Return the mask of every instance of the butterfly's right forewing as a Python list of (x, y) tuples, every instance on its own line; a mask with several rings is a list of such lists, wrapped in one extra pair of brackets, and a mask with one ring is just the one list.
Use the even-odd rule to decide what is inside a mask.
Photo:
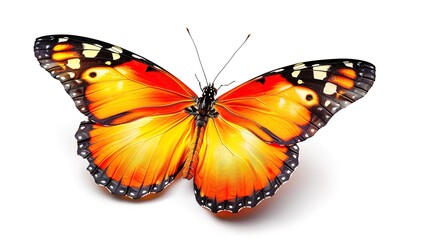
[(168, 72), (154, 63), (140, 56), (115, 45), (88, 38), (69, 35), (54, 35), (37, 38), (34, 48), (35, 55), (41, 66), (63, 85), (66, 91), (74, 101), (79, 111), (88, 116), (90, 120), (105, 125), (113, 125), (131, 121), (142, 117), (180, 112), (187, 107), (193, 105), (196, 94), (178, 79)]

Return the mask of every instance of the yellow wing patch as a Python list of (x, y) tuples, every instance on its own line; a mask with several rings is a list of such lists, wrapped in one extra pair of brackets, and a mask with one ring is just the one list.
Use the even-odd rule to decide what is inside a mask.
[(76, 135), (79, 142), (79, 153), (83, 156), (88, 157), (91, 161), (92, 167), (91, 172), (97, 182), (105, 186), (111, 191), (109, 183), (112, 182), (114, 187), (121, 186), (131, 190), (134, 194), (129, 196), (134, 198), (139, 197), (148, 193), (161, 191), (164, 187), (168, 185), (180, 170), (184, 163), (193, 133), (193, 119), (185, 113), (174, 114), (142, 118), (135, 121), (118, 125), (108, 126), (87, 122), (82, 123), (80, 129)]

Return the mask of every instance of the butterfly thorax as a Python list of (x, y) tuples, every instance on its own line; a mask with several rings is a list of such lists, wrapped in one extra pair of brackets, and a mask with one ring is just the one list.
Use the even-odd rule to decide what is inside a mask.
[(202, 96), (196, 99), (196, 104), (193, 106), (186, 108), (185, 111), (191, 115), (195, 115), (196, 125), (198, 127), (202, 127), (206, 125), (208, 121), (209, 118), (214, 118), (218, 116), (218, 112), (213, 108), (213, 106), (215, 102), (215, 97), (217, 93), (217, 89), (211, 84), (209, 84), (209, 85), (203, 88), (203, 91)]

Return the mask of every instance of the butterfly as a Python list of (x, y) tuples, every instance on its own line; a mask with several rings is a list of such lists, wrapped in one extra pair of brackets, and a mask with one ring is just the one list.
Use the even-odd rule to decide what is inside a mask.
[(324, 127), (334, 114), (364, 96), (375, 82), (375, 67), (371, 63), (352, 59), (336, 59), (305, 62), (272, 70), (243, 83), (215, 99), (217, 89), (212, 82), (202, 89), (202, 95), (198, 96), (189, 87), (163, 68), (143, 57), (115, 45), (89, 38), (69, 35), (52, 35), (37, 38), (34, 47), (34, 53), (41, 66), (62, 84), (80, 112), (88, 117), (79, 127), (75, 136), (78, 143), (78, 154), (89, 161), (88, 169), (97, 184), (104, 186), (113, 194), (137, 199), (152, 193), (157, 193), (169, 186), (180, 172), (185, 179), (193, 179), (195, 197), (198, 204), (215, 213), (222, 211), (238, 212), (241, 208), (252, 208), (265, 199), (274, 195), (281, 185), (287, 181), (298, 165), (299, 143), (313, 136), (320, 128)]

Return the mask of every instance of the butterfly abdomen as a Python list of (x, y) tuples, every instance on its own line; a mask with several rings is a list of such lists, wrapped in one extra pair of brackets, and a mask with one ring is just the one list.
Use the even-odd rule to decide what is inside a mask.
[(196, 130), (192, 138), (192, 148), (188, 153), (185, 162), (183, 173), (183, 178), (190, 179), (192, 179), (195, 174), (196, 170), (199, 160), (199, 152), (201, 148), (201, 146), (203, 142), (206, 124), (202, 126), (196, 126)]

